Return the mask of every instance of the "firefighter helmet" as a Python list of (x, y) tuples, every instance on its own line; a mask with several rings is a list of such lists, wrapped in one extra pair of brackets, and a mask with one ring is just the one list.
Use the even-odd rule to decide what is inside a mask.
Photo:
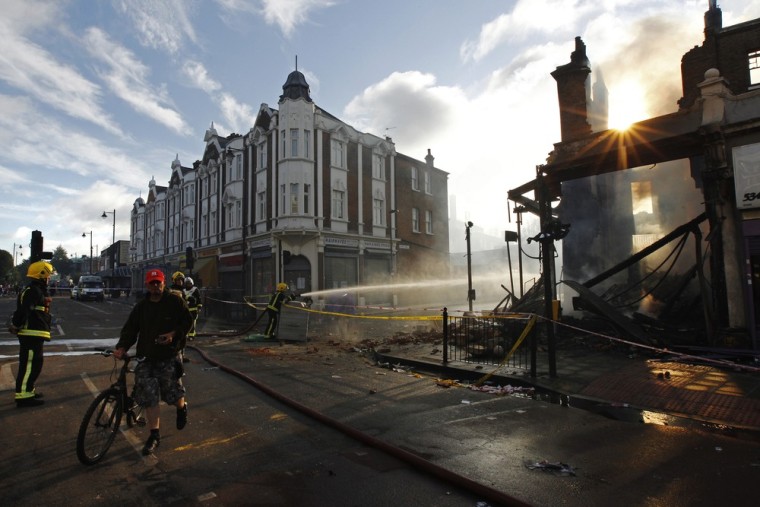
[(276, 289), (279, 292), (283, 292), (287, 290), (288, 290), (288, 285), (282, 282), (281, 282), (277, 284)]
[(189, 288), (193, 286), (194, 284), (194, 282), (192, 278), (190, 277), (186, 277), (184, 280), (184, 282), (185, 286)]
[(172, 274), (172, 281), (176, 283), (178, 280), (183, 279), (184, 281), (185, 276), (182, 272), (178, 271)]
[(38, 279), (43, 279), (47, 280), (55, 271), (54, 267), (50, 263), (43, 261), (36, 261), (38, 262), (31, 263), (28, 268), (27, 277)]

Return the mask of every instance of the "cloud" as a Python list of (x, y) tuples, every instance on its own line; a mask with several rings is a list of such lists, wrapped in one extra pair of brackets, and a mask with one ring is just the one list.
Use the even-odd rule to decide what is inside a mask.
[[(0, 154), (4, 164), (26, 166), (32, 169), (38, 169), (48, 176), (37, 181), (47, 181), (52, 179), (51, 171), (58, 171), (70, 174), (68, 178), (103, 176), (100, 172), (107, 168), (106, 176), (112, 174), (124, 183), (140, 188), (147, 181), (149, 172), (140, 161), (111, 146), (100, 140), (77, 131), (61, 123), (35, 108), (31, 100), (21, 97), (0, 94), (0, 110), (9, 114), (0, 115), (0, 142), (5, 148)], [(46, 125), (43, 130), (38, 127), (42, 124)]]
[(176, 54), (182, 49), (185, 39), (189, 39), (192, 43), (197, 43), (197, 38), (188, 11), (192, 9), (195, 3), (184, 0), (121, 0), (115, 7), (129, 17), (137, 30), (140, 42), (145, 46), (165, 51), (170, 54)]
[[(330, 7), (336, 3), (332, 0), (262, 0), (262, 8), (260, 12), (268, 24), (276, 24), (287, 38), (291, 35), (295, 27), (308, 21), (308, 18), (311, 11)], [(238, 5), (240, 2), (224, 2), (231, 5), (234, 4)]]
[(585, 15), (595, 7), (579, 0), (521, 0), (515, 6), (511, 13), (500, 15), (490, 22), (483, 24), (477, 40), (473, 41), (468, 40), (463, 43), (460, 49), (460, 56), (463, 61), (480, 60), (492, 52), (498, 47), (510, 42), (524, 42), (529, 36), (539, 34), (543, 35), (550, 34), (555, 36), (562, 37), (572, 33), (578, 19)]
[[(123, 135), (119, 127), (101, 106), (101, 91), (99, 86), (83, 77), (75, 68), (60, 63), (47, 51), (24, 36), (24, 31), (44, 28), (55, 19), (56, 11), (48, 4), (36, 4), (35, 16), (21, 15), (18, 1), (4, 6), (4, 12), (0, 20), (0, 80), (41, 102), (74, 118), (79, 118), (97, 125), (115, 135)], [(33, 24), (30, 19), (37, 20)]]
[(227, 93), (221, 94), (220, 106), (223, 114), (226, 121), (230, 124), (232, 129), (238, 133), (243, 133), (252, 127), (255, 121), (257, 111), (253, 111), (249, 105), (239, 102), (231, 95)]
[(176, 110), (171, 107), (170, 99), (164, 89), (152, 87), (148, 81), (149, 69), (128, 49), (111, 41), (105, 33), (100, 28), (89, 28), (85, 34), (84, 41), (91, 55), (107, 66), (96, 70), (99, 75), (113, 93), (131, 106), (138, 112), (156, 121), (177, 133), (183, 135), (191, 135), (191, 130)]
[(413, 71), (401, 73), (395, 72), (382, 81), (365, 89), (362, 94), (351, 100), (344, 110), (345, 114), (358, 129), (371, 128), (376, 135), (385, 135), (387, 129), (394, 129), (388, 134), (413, 144), (423, 139), (434, 137), (451, 122), (456, 120), (455, 115), (466, 99), (460, 88), (436, 86), (434, 75)]
[[(449, 196), (456, 195), (458, 210), (452, 219), (469, 217), (485, 229), (504, 222), (507, 212), (506, 191), (533, 179), (535, 165), (543, 162), (551, 148), (551, 141), (557, 139), (559, 128), (555, 112), (556, 104), (547, 101), (538, 105), (524, 99), (524, 93), (552, 96), (554, 83), (535, 73), (526, 73), (524, 80), (508, 83), (496, 75), (478, 91), (468, 94), (458, 87), (437, 85), (435, 76), (417, 72), (393, 73), (382, 81), (366, 89), (351, 101), (343, 113), (347, 122), (376, 135), (390, 134), (397, 144), (397, 151), (422, 161), (430, 148), (437, 167), (449, 173)], [(387, 127), (396, 127), (386, 132)]]
[[(227, 122), (231, 132), (243, 133), (250, 129), (255, 121), (257, 111), (253, 110), (251, 106), (238, 100), (228, 92), (221, 92), (222, 86), (219, 82), (212, 78), (203, 64), (196, 61), (188, 60), (183, 66), (182, 71), (190, 80), (192, 85), (206, 92), (218, 106), (223, 116), (223, 121)], [(217, 131), (227, 130), (219, 124)]]
[(219, 90), (223, 87), (219, 82), (211, 78), (205, 66), (200, 62), (189, 60), (184, 63), (182, 70), (183, 74), (189, 78), (192, 85), (208, 93), (211, 93)]

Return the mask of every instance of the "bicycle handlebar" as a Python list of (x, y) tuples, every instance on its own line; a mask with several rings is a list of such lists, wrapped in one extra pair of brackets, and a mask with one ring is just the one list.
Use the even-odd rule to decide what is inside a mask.
[[(101, 355), (105, 357), (113, 356), (114, 350), (112, 349), (105, 349), (97, 353)], [(125, 353), (122, 357), (121, 359), (125, 361), (128, 361), (132, 356), (128, 355), (130, 354)]]

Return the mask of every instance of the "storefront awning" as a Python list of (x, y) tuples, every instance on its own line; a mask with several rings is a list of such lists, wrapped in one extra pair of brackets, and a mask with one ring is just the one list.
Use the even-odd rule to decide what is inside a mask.
[(201, 287), (218, 287), (217, 264), (216, 256), (211, 256), (209, 257), (203, 257), (196, 259), (193, 270), (185, 272), (187, 275), (193, 277), (195, 282), (195, 285)]

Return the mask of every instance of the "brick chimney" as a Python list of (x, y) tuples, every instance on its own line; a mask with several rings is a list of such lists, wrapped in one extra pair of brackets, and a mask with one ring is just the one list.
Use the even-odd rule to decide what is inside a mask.
[(590, 99), (590, 93), (589, 76), (591, 71), (586, 53), (586, 47), (580, 37), (575, 37), (575, 50), (571, 54), (571, 59), (570, 63), (557, 67), (551, 74), (557, 83), (560, 114), (561, 138), (563, 142), (578, 139), (591, 134), (592, 130), (588, 120), (588, 106)]

